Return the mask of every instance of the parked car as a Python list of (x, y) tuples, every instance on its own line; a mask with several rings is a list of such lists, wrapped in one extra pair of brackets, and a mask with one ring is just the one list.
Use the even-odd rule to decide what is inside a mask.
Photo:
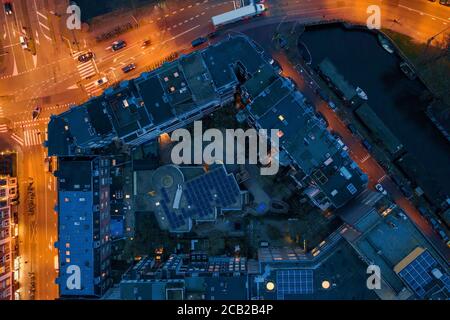
[(204, 37), (200, 37), (195, 39), (191, 42), (192, 47), (196, 47), (208, 41), (208, 39)]
[(326, 127), (329, 127), (329, 124), (325, 117), (321, 112), (317, 111), (316, 114), (316, 116), (319, 120), (322, 125)]
[(387, 191), (385, 190), (381, 184), (376, 184), (375, 187), (375, 189), (384, 195), (387, 195)]
[(6, 15), (12, 15), (13, 13), (12, 3), (8, 1), (6, 2), (4, 2), (4, 10)]
[(398, 215), (404, 220), (407, 220), (408, 219), (405, 213), (401, 211), (399, 213), (398, 211)]
[(400, 189), (402, 193), (406, 198), (410, 199), (413, 195), (412, 193), (406, 186), (402, 185), (401, 187), (400, 185)]
[(78, 61), (82, 63), (89, 62), (87, 61), (91, 60), (94, 56), (93, 52), (90, 52), (89, 50), (89, 52), (82, 54), (79, 56), (78, 57)]
[(372, 145), (365, 139), (363, 139), (362, 142), (363, 146), (369, 151), (373, 150), (372, 149)]
[(431, 217), (430, 221), (433, 227), (434, 228), (435, 228), (439, 227), (439, 223), (436, 219), (432, 218)]
[(122, 68), (122, 71), (125, 73), (127, 73), (135, 69), (136, 69), (136, 65), (133, 63), (131, 63)]
[(121, 40), (119, 40), (112, 43), (112, 51), (117, 51), (123, 48), (127, 45), (125, 41)]
[(358, 132), (356, 128), (353, 124), (348, 124), (347, 127), (350, 131), (351, 133), (356, 135), (357, 133), (358, 135)]
[(337, 107), (333, 101), (329, 100), (327, 104), (331, 110), (332, 109), (334, 112), (337, 108)]
[(447, 235), (444, 230), (439, 230), (439, 234), (444, 241), (448, 241), (449, 239)]
[(96, 81), (96, 85), (99, 86), (105, 85), (108, 81), (107, 77), (102, 77), (102, 78)]

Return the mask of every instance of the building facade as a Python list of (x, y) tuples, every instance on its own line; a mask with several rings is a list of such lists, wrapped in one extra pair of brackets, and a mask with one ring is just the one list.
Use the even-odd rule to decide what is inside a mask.
[(111, 274), (110, 257), (111, 251), (110, 218), (110, 159), (103, 157), (61, 157), (59, 161), (58, 171), (54, 174), (58, 180), (58, 241), (55, 245), (59, 252), (59, 276), (57, 280), (61, 298), (67, 297), (72, 298), (97, 298), (102, 296), (111, 284)]
[(14, 269), (14, 261), (16, 257), (16, 248), (17, 244), (15, 216), (17, 215), (17, 204), (16, 200), (18, 196), (17, 183), (17, 179), (9, 176), (0, 176), (0, 300), (11, 300), (15, 299), (16, 279), (17, 275)]

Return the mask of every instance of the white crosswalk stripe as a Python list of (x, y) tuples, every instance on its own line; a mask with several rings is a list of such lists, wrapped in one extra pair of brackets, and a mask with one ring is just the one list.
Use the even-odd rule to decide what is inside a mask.
[(1, 124), (0, 127), (0, 133), (4, 133), (8, 131), (8, 126), (5, 124)]
[(0, 118), (4, 116), (3, 107), (0, 106)]
[(371, 157), (370, 154), (366, 154), (366, 156), (365, 157), (361, 159), (362, 164), (363, 163), (369, 159)]
[(101, 89), (96, 83), (97, 80), (96, 80), (84, 86), (87, 92), (91, 95), (96, 95), (102, 91)]
[(29, 130), (25, 130), (24, 133), (24, 142), (25, 146), (34, 146), (42, 144), (42, 135), (38, 129), (31, 129)]
[(14, 133), (11, 136), (12, 140), (13, 139), (22, 146), (24, 145), (24, 141), (23, 138), (22, 138)]

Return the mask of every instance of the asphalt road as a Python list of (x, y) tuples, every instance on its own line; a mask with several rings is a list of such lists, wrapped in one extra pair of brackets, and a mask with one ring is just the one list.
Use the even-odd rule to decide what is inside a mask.
[[(25, 249), (21, 251), (24, 259), (21, 281), (25, 299), (28, 285), (25, 274), (32, 268), (37, 272), (37, 299), (53, 299), (57, 297), (57, 289), (54, 283), (56, 273), (53, 266), (53, 259), (56, 252), (51, 245), (56, 239), (56, 219), (53, 208), (56, 197), (53, 178), (44, 170), (44, 149), (41, 145), (49, 115), (67, 110), (72, 104), (79, 103), (101, 93), (103, 89), (92, 84), (105, 75), (111, 83), (136, 76), (171, 53), (189, 50), (191, 41), (212, 31), (210, 20), (212, 16), (233, 9), (232, 1), (213, 0), (185, 1), (168, 0), (166, 8), (153, 10), (140, 27), (119, 37), (129, 43), (126, 48), (117, 52), (111, 52), (109, 42), (98, 43), (88, 34), (76, 33), (78, 44), (74, 44), (73, 35), (65, 29), (65, 20), (53, 13), (65, 13), (65, 1), (51, 0), (15, 0), (13, 16), (6, 16), (4, 10), (0, 8), (0, 122), (8, 124), (9, 130), (0, 134), (0, 139), (8, 139), (21, 153), (22, 160), (19, 169), (22, 180), (32, 176), (38, 186), (35, 224), (31, 224), (21, 208), (22, 216), (19, 230)], [(294, 20), (299, 21), (342, 18), (361, 23), (365, 22), (368, 15), (366, 11), (368, 5), (377, 4), (381, 6), (382, 24), (397, 31), (403, 32), (420, 41), (424, 41), (445, 28), (450, 21), (450, 9), (424, 0), (359, 1), (341, 0), (334, 1), (310, 0), (287, 1), (265, 0), (269, 11), (265, 17), (253, 19), (232, 28), (238, 31), (283, 21)], [(346, 134), (344, 128), (343, 133), (345, 142), (349, 144), (352, 154), (372, 178), (372, 182), (378, 177), (384, 177), (382, 170), (371, 157), (367, 158), (358, 140)], [(96, 53), (92, 68), (80, 65), (75, 57), (80, 51), (89, 51)], [(412, 207), (408, 212), (424, 233), (435, 238), (427, 223), (422, 221)], [(22, 49), (18, 41), (19, 35), (26, 35), (36, 47), (31, 51)], [(131, 61), (137, 65), (137, 69), (125, 76), (120, 69)], [(42, 110), (39, 120), (31, 120), (31, 112), (35, 105), (42, 105)], [(390, 179), (384, 178), (384, 186), (395, 195), (397, 191), (388, 183)], [(144, 39), (153, 41), (150, 47), (142, 49), (141, 44)], [(90, 79), (84, 80), (85, 75), (91, 75)], [(336, 118), (336, 128), (341, 124)], [(111, 28), (118, 24), (111, 21)]]

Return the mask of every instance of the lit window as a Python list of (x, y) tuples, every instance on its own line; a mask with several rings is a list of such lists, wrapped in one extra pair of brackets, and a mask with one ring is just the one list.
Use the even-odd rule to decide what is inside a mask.
[(65, 262), (66, 260), (66, 263), (70, 263), (71, 262), (70, 258), (66, 258)]
[(66, 251), (65, 253), (68, 257), (70, 255), (70, 251)]
[(70, 248), (70, 243), (66, 243), (65, 246), (66, 248)]
[(64, 197), (64, 202), (69, 202), (70, 200), (70, 199), (66, 197), (65, 199)]
[(278, 118), (280, 121), (284, 121), (284, 119), (285, 119), (283, 115), (279, 115)]

